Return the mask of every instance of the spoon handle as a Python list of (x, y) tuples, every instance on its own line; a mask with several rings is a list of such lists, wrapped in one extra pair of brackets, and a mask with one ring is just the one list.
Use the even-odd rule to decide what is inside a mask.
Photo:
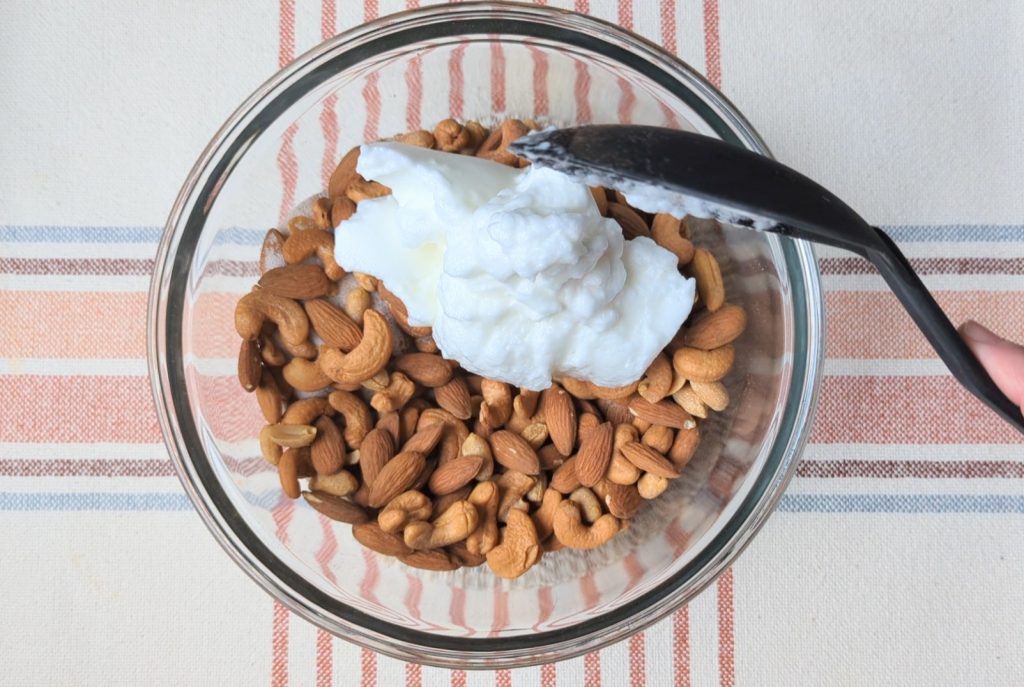
[(1002, 393), (962, 339), (953, 325), (914, 271), (909, 262), (889, 236), (876, 227), (871, 227), (878, 233), (880, 241), (863, 254), (874, 264), (907, 311), (954, 376), (963, 386), (1024, 434), (1024, 416), (1019, 408)]

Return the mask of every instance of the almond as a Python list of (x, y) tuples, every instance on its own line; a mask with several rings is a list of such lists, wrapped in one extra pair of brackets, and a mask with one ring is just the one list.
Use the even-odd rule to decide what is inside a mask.
[(692, 458), (696, 451), (700, 442), (700, 435), (699, 428), (695, 426), (694, 428), (677, 432), (673, 443), (667, 454), (673, 464), (677, 470), (681, 470)]
[(624, 235), (627, 239), (633, 239), (641, 236), (646, 237), (650, 237), (650, 231), (645, 221), (637, 212), (627, 205), (619, 202), (608, 202), (608, 211), (611, 217), (620, 224)]
[(258, 282), (260, 288), (275, 295), (287, 298), (304, 300), (319, 297), (328, 293), (331, 288), (331, 283), (321, 266), (310, 264), (294, 264), (271, 269), (262, 275)]
[(636, 417), (653, 425), (661, 425), (677, 429), (685, 429), (695, 426), (695, 422), (689, 413), (672, 401), (664, 400), (657, 403), (652, 403), (638, 396), (630, 401), (629, 406), (630, 412)]
[(611, 460), (613, 429), (611, 423), (605, 422), (596, 426), (582, 437), (580, 448), (576, 457), (575, 468), (576, 477), (583, 486), (592, 487), (604, 478)]
[(439, 355), (419, 352), (402, 354), (394, 360), (394, 367), (422, 386), (430, 388), (440, 387), (448, 382), (452, 377), (452, 366)]
[(282, 414), (282, 395), (280, 389), (273, 376), (268, 370), (264, 370), (262, 374), (259, 386), (255, 390), (256, 399), (262, 413), (267, 422), (272, 424), (280, 421)]
[(303, 492), (302, 496), (312, 508), (330, 519), (349, 524), (365, 523), (369, 520), (369, 516), (365, 509), (346, 499), (323, 492), (313, 491), (315, 492)]
[(259, 258), (259, 270), (261, 274), (265, 273), (269, 270), (284, 264), (283, 251), (283, 246), (286, 238), (281, 232), (276, 229), (270, 229), (266, 234), (263, 241)]
[(463, 455), (448, 461), (437, 468), (430, 477), (428, 484), (431, 491), (436, 495), (440, 496), (454, 492), (473, 480), (482, 466), (484, 457), (477, 455)]
[(322, 417), (315, 421), (316, 437), (311, 446), (311, 458), (314, 468), (319, 475), (332, 475), (343, 468), (345, 456), (344, 445), (341, 433), (337, 426), (330, 418)]
[(540, 469), (537, 455), (533, 448), (519, 435), (507, 430), (500, 430), (491, 434), (490, 441), (495, 460), (508, 469), (531, 475), (538, 474)]
[(709, 311), (713, 312), (721, 308), (725, 301), (725, 289), (718, 261), (711, 253), (702, 248), (697, 248), (694, 253), (691, 267), (702, 302)]
[(396, 533), (388, 533), (381, 529), (376, 521), (367, 522), (353, 525), (352, 532), (354, 538), (364, 546), (383, 555), (394, 556), (400, 556), (409, 554), (413, 551), (405, 543), (401, 535)]
[(670, 479), (677, 478), (679, 474), (671, 462), (652, 448), (637, 442), (629, 442), (623, 446), (621, 450), (623, 456), (641, 470), (647, 472)]
[(576, 473), (575, 464), (577, 460), (577, 456), (573, 456), (556, 469), (551, 478), (549, 487), (563, 494), (569, 494), (581, 485)]
[(259, 346), (255, 340), (243, 339), (239, 350), (237, 370), (238, 379), (243, 389), (247, 392), (252, 392), (259, 386), (262, 375), (262, 360)]
[(674, 438), (674, 434), (672, 429), (661, 425), (654, 425), (647, 430), (643, 435), (641, 442), (645, 445), (649, 446), (659, 453), (667, 453), (672, 445)]
[(704, 350), (712, 350), (731, 343), (741, 335), (747, 325), (747, 318), (745, 310), (740, 306), (732, 304), (726, 304), (716, 311), (705, 313), (693, 320), (688, 326), (683, 338), (684, 345)]
[(541, 406), (548, 432), (553, 444), (561, 455), (568, 456), (572, 453), (576, 440), (577, 420), (574, 406), (571, 396), (558, 384), (554, 383), (551, 387), (543, 392)]
[(359, 449), (360, 457), (359, 463), (364, 484), (371, 487), (382, 469), (395, 454), (395, 443), (391, 434), (384, 429), (376, 428), (367, 433), (363, 439)]
[(368, 501), (370, 507), (379, 508), (385, 505), (399, 494), (411, 488), (420, 477), (426, 466), (426, 461), (423, 454), (411, 451), (403, 451), (386, 463), (374, 480), (369, 492)]
[(442, 437), (447, 426), (443, 423), (435, 423), (426, 426), (414, 433), (412, 437), (403, 445), (402, 451), (413, 451), (428, 455), (436, 448)]
[(550, 471), (555, 469), (561, 465), (566, 461), (566, 457), (552, 444), (548, 444), (541, 447), (537, 452), (541, 469)]
[(331, 200), (325, 197), (319, 197), (313, 202), (311, 211), (314, 222), (319, 229), (327, 231), (333, 229), (335, 225), (331, 224)]
[(433, 571), (452, 571), (459, 568), (459, 564), (453, 560), (445, 550), (441, 549), (431, 549), (427, 550), (417, 550), (407, 554), (398, 555), (398, 559), (405, 564), (415, 568)]
[(290, 448), (282, 453), (277, 466), (278, 470), (279, 481), (283, 491), (287, 497), (294, 499), (298, 499), (301, 492), (299, 481), (299, 474), (300, 462), (304, 462), (303, 453), (308, 449), (302, 448)]
[(356, 166), (358, 161), (360, 146), (354, 146), (343, 157), (329, 179), (328, 188), (328, 193), (330, 197), (343, 196), (348, 186), (357, 177)]
[(603, 500), (610, 513), (619, 519), (628, 519), (634, 517), (643, 501), (637, 487), (632, 485), (623, 485), (607, 482), (605, 486), (605, 493)]
[(304, 302), (303, 306), (313, 328), (327, 346), (338, 348), (346, 352), (353, 351), (362, 339), (362, 329), (340, 309), (325, 300), (315, 299)]
[(408, 321), (408, 311), (404, 303), (396, 296), (386, 288), (383, 284), (378, 284), (377, 291), (387, 305), (390, 312), (401, 329), (411, 336), (417, 337), (432, 335), (432, 327), (411, 326)]
[(627, 403), (620, 400), (611, 400), (599, 399), (597, 403), (605, 418), (614, 425), (627, 424), (631, 423), (634, 417), (630, 412)]
[(690, 347), (682, 347), (673, 354), (673, 367), (681, 376), (691, 381), (704, 382), (712, 382), (722, 380), (733, 366), (735, 355), (734, 349), (730, 344), (708, 351)]
[(464, 380), (460, 377), (453, 377), (446, 383), (434, 389), (434, 397), (439, 406), (448, 411), (458, 419), (466, 420), (472, 417), (472, 405), (469, 391)]

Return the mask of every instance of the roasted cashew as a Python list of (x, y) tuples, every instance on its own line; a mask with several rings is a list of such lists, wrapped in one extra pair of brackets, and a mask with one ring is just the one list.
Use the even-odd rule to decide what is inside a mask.
[(567, 547), (578, 549), (591, 549), (605, 544), (617, 534), (620, 528), (618, 519), (610, 514), (603, 515), (599, 518), (589, 527), (583, 523), (581, 513), (576, 503), (565, 499), (558, 505), (553, 520), (553, 531), (556, 538)]
[(432, 549), (442, 547), (465, 539), (477, 528), (479, 516), (475, 506), (467, 501), (463, 500), (454, 503), (438, 516), (433, 522), (417, 521), (407, 524), (403, 533), (405, 544), (414, 549)]
[(365, 313), (362, 340), (350, 353), (346, 354), (335, 348), (324, 347), (321, 352), (319, 362), (325, 373), (336, 382), (343, 384), (360, 383), (370, 378), (385, 367), (392, 354), (392, 338), (391, 331), (386, 319), (376, 311), (370, 310)]
[(501, 543), (490, 550), (487, 554), (487, 562), (493, 573), (500, 577), (509, 579), (521, 576), (541, 558), (541, 550), (538, 535), (532, 520), (528, 514), (522, 511), (514, 510), (509, 513), (506, 527), (502, 530)]
[(433, 506), (429, 497), (418, 491), (409, 490), (400, 494), (390, 501), (378, 515), (378, 523), (384, 532), (400, 532), (410, 521), (423, 521), (429, 519), (433, 510)]
[(353, 449), (359, 448), (363, 439), (373, 426), (372, 418), (369, 407), (358, 395), (347, 391), (335, 390), (327, 398), (329, 405), (344, 417), (344, 430), (343, 434), (346, 444)]
[(294, 300), (274, 295), (261, 290), (255, 290), (239, 299), (235, 311), (235, 324), (237, 333), (244, 339), (254, 339), (259, 336), (266, 320), (270, 320), (276, 324), (284, 343), (298, 345), (307, 340), (309, 332), (309, 321), (301, 306)]

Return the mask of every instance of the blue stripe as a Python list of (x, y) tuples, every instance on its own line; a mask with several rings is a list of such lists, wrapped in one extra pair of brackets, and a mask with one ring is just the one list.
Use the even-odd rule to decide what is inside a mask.
[(1024, 495), (917, 494), (903, 495), (859, 494), (785, 494), (779, 503), (778, 511), (792, 513), (1007, 513), (1024, 514)]
[[(1024, 514), (1024, 495), (912, 494), (908, 495), (852, 494), (785, 494), (779, 503), (778, 511), (789, 513), (893, 513), (898, 514), (933, 513)], [(177, 493), (23, 493), (0, 492), (0, 511), (188, 511), (193, 508), (186, 495)], [(258, 507), (269, 509), (279, 501), (281, 494), (275, 490), (258, 494), (246, 493), (249, 502)]]
[[(15, 242), (58, 243), (155, 243), (159, 241), (163, 227), (151, 226), (48, 226), (0, 225), (0, 241)], [(976, 225), (954, 224), (950, 225), (884, 225), (884, 229), (897, 241), (915, 242), (1024, 242), (1024, 225)], [(261, 241), (265, 230), (241, 228), (229, 228), (221, 231), (216, 239), (218, 244), (258, 245)]]

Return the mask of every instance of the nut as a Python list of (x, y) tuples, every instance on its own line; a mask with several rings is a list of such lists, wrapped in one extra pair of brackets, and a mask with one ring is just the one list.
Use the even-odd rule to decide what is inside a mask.
[(546, 444), (540, 448), (537, 452), (540, 465), (542, 471), (552, 471), (561, 465), (566, 461), (566, 457), (559, 452), (553, 444)]
[(313, 443), (317, 433), (317, 429), (313, 426), (305, 425), (286, 425), (281, 423), (272, 425), (268, 432), (268, 439), (280, 446), (294, 448), (308, 446)]
[(511, 470), (500, 475), (497, 481), (500, 491), (498, 514), (498, 520), (505, 521), (510, 510), (515, 509), (527, 509), (524, 499), (526, 495), (534, 486), (536, 482), (533, 478), (515, 470)]
[(442, 547), (466, 539), (477, 527), (479, 519), (478, 513), (474, 505), (464, 500), (453, 504), (439, 515), (433, 522), (418, 521), (408, 524), (404, 530), (404, 542), (413, 549), (432, 549)]
[(385, 196), (391, 193), (390, 188), (378, 182), (372, 181), (367, 181), (358, 176), (349, 184), (345, 191), (345, 196), (353, 202), (357, 204), (362, 201)]
[(330, 199), (325, 197), (319, 197), (313, 202), (311, 210), (314, 223), (318, 229), (328, 231), (334, 228), (335, 225), (331, 223), (331, 210), (332, 204)]
[(628, 239), (633, 239), (639, 237), (650, 237), (650, 231), (644, 219), (632, 208), (620, 202), (608, 202), (608, 209), (609, 215), (621, 226), (624, 236)]
[(334, 474), (328, 475), (316, 475), (310, 479), (309, 485), (309, 489), (318, 493), (324, 493), (335, 496), (341, 497), (348, 496), (355, 493), (359, 487), (359, 482), (353, 474), (345, 470), (340, 470)]
[(658, 497), (666, 490), (669, 482), (667, 478), (649, 473), (645, 473), (637, 483), (637, 491), (642, 498), (650, 500)]
[(281, 424), (290, 425), (313, 425), (317, 419), (324, 415), (333, 413), (333, 409), (327, 404), (326, 399), (319, 397), (314, 397), (297, 400), (290, 404), (281, 418)]
[(365, 523), (369, 520), (369, 516), (365, 509), (354, 503), (343, 498), (319, 491), (310, 492), (302, 492), (302, 496), (312, 508), (330, 519), (349, 524)]
[(493, 454), (487, 440), (475, 433), (469, 433), (461, 445), (460, 452), (462, 456), (479, 456), (481, 459), (481, 466), (476, 475), (476, 479), (481, 481), (490, 479), (493, 473), (494, 463)]
[(287, 362), (287, 358), (284, 353), (274, 340), (273, 333), (274, 328), (272, 324), (266, 324), (259, 338), (259, 349), (260, 355), (264, 363), (271, 366), (279, 367), (283, 365)]
[(484, 379), (481, 383), (481, 391), (484, 401), (481, 407), (480, 416), (481, 422), (492, 428), (502, 427), (511, 417), (513, 408), (513, 399), (510, 386), (506, 383), (494, 380)]
[(672, 401), (664, 400), (657, 403), (651, 403), (638, 395), (629, 402), (629, 410), (637, 418), (655, 425), (662, 425), (677, 429), (687, 429), (695, 426), (695, 422), (688, 412)]
[(304, 452), (309, 452), (306, 447), (290, 448), (283, 452), (277, 465), (279, 480), (282, 490), (288, 498), (296, 499), (300, 497), (301, 490), (298, 479), (299, 467), (299, 462), (305, 462)]
[(604, 188), (600, 187), (590, 187), (589, 189), (593, 197), (598, 210), (600, 214), (606, 216), (608, 212), (608, 197)]
[(672, 429), (661, 425), (652, 425), (643, 435), (641, 443), (652, 448), (656, 451), (663, 454), (668, 452), (673, 442), (674, 434)]
[(702, 248), (697, 248), (690, 265), (696, 282), (698, 292), (703, 303), (708, 310), (713, 312), (721, 308), (725, 301), (725, 289), (719, 264), (716, 258), (709, 252)]
[(269, 463), (275, 466), (279, 463), (282, 452), (281, 446), (274, 442), (270, 437), (272, 425), (267, 424), (261, 430), (259, 436), (259, 443), (262, 457)]
[(464, 420), (469, 419), (472, 415), (472, 411), (469, 391), (464, 380), (456, 376), (434, 389), (434, 397), (440, 407), (450, 412), (457, 418)]
[(331, 392), (327, 399), (329, 405), (344, 417), (344, 430), (343, 435), (347, 446), (352, 449), (359, 448), (364, 438), (373, 426), (371, 412), (365, 401), (352, 392), (337, 390)]
[(365, 313), (362, 339), (352, 351), (346, 354), (335, 348), (326, 347), (322, 348), (319, 360), (324, 372), (333, 380), (342, 384), (360, 383), (383, 369), (390, 358), (392, 349), (392, 335), (386, 319), (376, 311), (370, 310)]
[(623, 456), (641, 470), (670, 479), (677, 478), (679, 474), (671, 462), (662, 455), (650, 447), (637, 442), (629, 442), (621, 448)]
[(556, 469), (551, 478), (549, 487), (563, 494), (568, 494), (580, 486), (580, 482), (576, 475), (575, 464), (577, 459), (574, 455)]
[(603, 545), (612, 539), (619, 532), (619, 520), (609, 513), (601, 516), (589, 527), (583, 523), (581, 513), (576, 503), (569, 500), (563, 500), (556, 509), (553, 521), (553, 528), (554, 536), (566, 547), (578, 549), (591, 549)]
[(386, 388), (375, 393), (371, 399), (370, 405), (380, 413), (384, 413), (399, 410), (412, 398), (416, 391), (415, 384), (400, 372), (395, 372), (390, 375), (389, 383)]
[(603, 501), (611, 514), (620, 519), (629, 519), (634, 517), (642, 504), (642, 499), (637, 486), (629, 485), (623, 485), (607, 482), (605, 486), (606, 492), (603, 497)]
[(603, 422), (582, 436), (580, 447), (576, 457), (575, 466), (576, 476), (580, 483), (586, 487), (593, 486), (603, 479), (610, 463), (612, 451), (613, 428), (610, 422)]
[(308, 338), (309, 322), (301, 306), (293, 300), (275, 295), (261, 290), (256, 290), (245, 295), (238, 301), (235, 311), (235, 324), (238, 334), (244, 339), (257, 339), (264, 324), (268, 319), (276, 324), (283, 342), (295, 345), (305, 342)]
[(255, 340), (249, 339), (243, 339), (239, 351), (237, 369), (238, 379), (243, 389), (247, 392), (253, 392), (259, 384), (262, 376), (262, 361), (259, 346)]
[(347, 314), (330, 303), (322, 299), (316, 299), (305, 302), (303, 306), (311, 324), (326, 346), (337, 348), (347, 352), (357, 347), (363, 336), (362, 329)]
[(316, 437), (311, 446), (311, 461), (318, 475), (330, 475), (338, 472), (344, 466), (345, 458), (345, 452), (341, 433), (335, 423), (329, 417), (321, 417), (315, 422)]
[(401, 437), (400, 422), (400, 418), (397, 412), (392, 411), (387, 413), (381, 414), (375, 426), (380, 429), (387, 431), (392, 437), (395, 444), (398, 445)]
[(477, 475), (483, 463), (483, 458), (478, 455), (461, 455), (440, 465), (431, 475), (428, 483), (431, 491), (438, 496), (451, 493), (471, 482)]
[(535, 451), (540, 449), (547, 441), (549, 436), (547, 425), (541, 422), (533, 422), (525, 427), (520, 434)]
[(366, 310), (370, 308), (372, 304), (372, 298), (369, 292), (361, 288), (353, 288), (345, 297), (344, 312), (355, 322), (361, 325), (363, 321), (363, 316)]
[(416, 568), (433, 571), (452, 571), (458, 569), (458, 563), (452, 560), (451, 556), (443, 549), (434, 549), (430, 550), (417, 550), (407, 554), (399, 555), (398, 560), (405, 564)]
[(403, 451), (386, 463), (373, 481), (369, 488), (368, 503), (370, 507), (378, 508), (383, 506), (396, 496), (412, 487), (420, 477), (426, 466), (426, 461), (423, 454), (410, 451)]
[(439, 387), (447, 383), (452, 377), (452, 367), (439, 355), (417, 352), (400, 355), (394, 361), (394, 368), (402, 372), (414, 381), (424, 387), (433, 388)]
[(281, 232), (276, 229), (270, 229), (266, 234), (262, 243), (259, 259), (259, 270), (261, 274), (284, 264), (283, 251), (283, 244), (286, 238)]
[[(344, 275), (344, 271), (337, 263), (334, 256), (334, 237), (332, 232), (316, 228), (312, 221), (307, 218), (301, 218), (308, 220), (310, 224), (309, 228), (293, 230), (284, 242), (282, 248), (282, 253), (287, 264), (294, 265), (301, 263), (311, 256), (315, 254), (323, 265), (323, 270), (329, 279), (336, 281)], [(300, 218), (293, 218), (292, 222)]]
[(540, 559), (541, 550), (537, 532), (532, 520), (527, 513), (520, 511), (511, 511), (506, 526), (502, 532), (501, 543), (490, 550), (487, 554), (487, 563), (494, 574), (502, 578), (511, 579), (521, 576)]
[(318, 363), (301, 358), (295, 357), (282, 367), (282, 371), (285, 381), (295, 389), (306, 392), (317, 392), (331, 385), (331, 379), (325, 375)]
[(440, 150), (447, 152), (458, 152), (471, 146), (473, 142), (473, 134), (454, 119), (448, 118), (438, 123), (434, 130), (433, 135), (436, 147)]
[(401, 556), (411, 553), (412, 549), (407, 546), (401, 536), (394, 533), (384, 532), (376, 522), (371, 521), (352, 526), (353, 537), (364, 546), (383, 555), (394, 556)]
[[(466, 500), (470, 494), (474, 485), (468, 484), (450, 493), (435, 497), (433, 504), (434, 511), (437, 513), (443, 513), (450, 507), (457, 502)], [(428, 462), (428, 471), (431, 467)]]
[(682, 376), (691, 381), (706, 382), (720, 381), (730, 370), (734, 362), (735, 353), (732, 345), (726, 345), (709, 351), (688, 347), (679, 348), (673, 355), (673, 367)]
[(723, 411), (729, 406), (730, 398), (727, 389), (721, 382), (703, 382), (691, 381), (689, 385), (698, 398), (708, 407), (717, 412)]
[(368, 487), (372, 487), (381, 471), (395, 454), (395, 443), (391, 434), (383, 429), (376, 428), (369, 431), (364, 437), (360, 445), (360, 465), (363, 482)]
[(563, 495), (554, 489), (549, 488), (544, 491), (542, 499), (541, 505), (533, 514), (534, 523), (537, 530), (539, 540), (544, 541), (550, 536), (553, 530), (553, 521), (554, 515), (559, 505), (563, 499)]
[(345, 196), (335, 196), (331, 202), (330, 217), (330, 222), (332, 227), (336, 227), (349, 218), (355, 213), (356, 205), (350, 199)]
[(397, 325), (408, 334), (413, 337), (427, 336), (432, 334), (432, 329), (428, 327), (410, 326), (408, 319), (408, 310), (403, 302), (382, 284), (378, 284), (377, 291), (385, 302)]
[(498, 542), (498, 532), (497, 516), (499, 504), (499, 490), (496, 484), (490, 481), (485, 481), (476, 485), (468, 497), (468, 501), (476, 507), (480, 515), (478, 526), (466, 539), (466, 546), (470, 553), (481, 555), (486, 555)]
[(497, 462), (508, 469), (530, 475), (537, 474), (540, 469), (538, 457), (533, 448), (519, 435), (507, 430), (500, 430), (490, 435), (490, 442), (494, 457)]
[(331, 283), (321, 266), (312, 264), (292, 264), (269, 270), (261, 276), (258, 282), (259, 287), (264, 291), (280, 297), (298, 300), (315, 298), (326, 295), (331, 289)]
[(428, 455), (434, 450), (440, 441), (445, 431), (446, 427), (445, 423), (435, 423), (424, 427), (418, 431), (407, 441), (403, 447), (403, 451), (413, 451)]
[(731, 343), (737, 339), (745, 329), (747, 322), (747, 316), (745, 311), (742, 307), (732, 304), (726, 304), (716, 311), (707, 312), (696, 318), (688, 325), (683, 338), (684, 345), (704, 350), (712, 350)]
[(682, 234), (682, 221), (670, 215), (665, 213), (656, 213), (652, 221), (651, 228), (651, 235), (656, 243), (676, 255), (679, 267), (690, 263), (693, 259), (695, 252), (694, 244)]
[(435, 145), (435, 139), (433, 135), (430, 131), (422, 130), (418, 130), (394, 137), (396, 141), (408, 145), (426, 148), (433, 148)]
[(568, 498), (578, 505), (585, 521), (588, 523), (594, 523), (604, 513), (600, 502), (594, 492), (585, 486), (581, 486), (573, 491)]
[(409, 490), (400, 494), (390, 501), (379, 514), (377, 520), (380, 527), (383, 531), (391, 533), (400, 532), (409, 522), (429, 520), (433, 511), (433, 506), (429, 497), (418, 491)]
[(673, 379), (673, 368), (667, 356), (663, 353), (659, 353), (646, 371), (645, 376), (638, 385), (637, 391), (643, 398), (651, 403), (657, 403), (669, 395)]
[(553, 444), (561, 455), (569, 456), (574, 449), (576, 438), (577, 424), (575, 408), (571, 397), (559, 384), (553, 383), (551, 387), (543, 392), (541, 406), (548, 432)]
[(681, 470), (693, 457), (698, 447), (700, 440), (700, 435), (699, 428), (695, 426), (693, 429), (678, 431), (672, 446), (669, 450), (667, 454), (672, 463), (677, 470)]
[(330, 178), (328, 185), (328, 195), (331, 197), (343, 196), (346, 189), (357, 174), (356, 170), (360, 149), (358, 145), (350, 149), (340, 161)]
[(707, 418), (708, 409), (693, 389), (691, 385), (688, 383), (678, 391), (672, 395), (673, 400), (682, 408), (687, 412), (696, 417), (703, 418)]
[(477, 567), (486, 563), (486, 558), (484, 555), (472, 553), (467, 548), (465, 541), (461, 541), (444, 548), (453, 561), (464, 567)]
[(261, 378), (260, 385), (256, 388), (255, 393), (258, 404), (264, 417), (268, 423), (276, 423), (281, 419), (282, 411), (282, 394), (276, 382), (268, 370), (264, 370)]

